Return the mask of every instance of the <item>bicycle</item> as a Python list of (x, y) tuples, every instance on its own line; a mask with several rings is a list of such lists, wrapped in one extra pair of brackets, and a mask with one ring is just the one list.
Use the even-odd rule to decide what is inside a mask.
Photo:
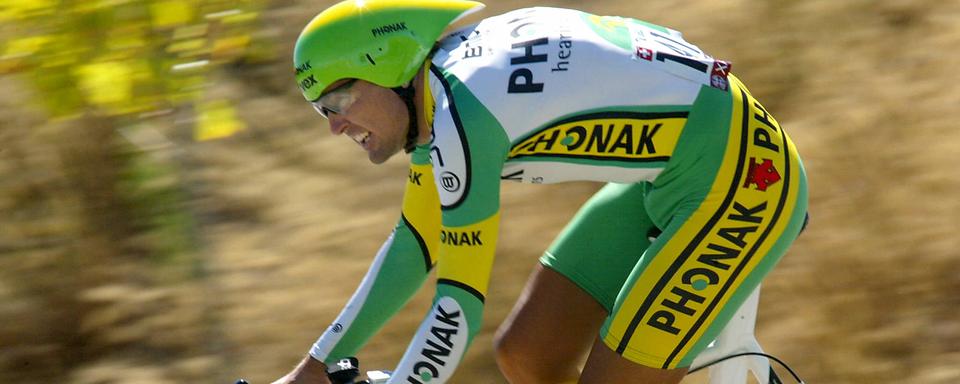
[[(744, 302), (717, 337), (694, 361), (689, 374), (709, 367), (709, 384), (738, 384), (747, 382), (748, 373), (752, 373), (759, 384), (782, 384), (783, 382), (771, 366), (770, 361), (774, 361), (784, 367), (799, 384), (805, 384), (795, 371), (784, 362), (776, 357), (765, 353), (756, 338), (754, 332), (759, 299), (760, 286), (758, 286)], [(744, 356), (747, 359), (736, 359)]]
[[(332, 384), (384, 384), (390, 379), (392, 371), (366, 371), (367, 378), (360, 381), (354, 381), (360, 374), (358, 358), (353, 357), (349, 357), (339, 360), (335, 367), (328, 368), (328, 378)], [(246, 380), (240, 379), (234, 384), (249, 384)]]
[[(688, 374), (709, 368), (709, 384), (734, 384), (747, 383), (748, 374), (752, 373), (759, 384), (784, 384), (770, 364), (771, 359), (783, 366), (799, 384), (805, 384), (795, 371), (784, 362), (776, 357), (765, 353), (756, 338), (754, 332), (759, 299), (759, 285), (738, 309), (734, 316), (713, 342), (696, 358)], [(354, 381), (359, 375), (359, 364), (357, 358), (351, 357), (340, 360), (335, 368), (327, 373), (332, 384), (385, 384), (389, 379), (392, 372), (379, 370), (366, 372), (367, 378), (358, 382)], [(236, 384), (249, 384), (244, 380), (240, 379)]]

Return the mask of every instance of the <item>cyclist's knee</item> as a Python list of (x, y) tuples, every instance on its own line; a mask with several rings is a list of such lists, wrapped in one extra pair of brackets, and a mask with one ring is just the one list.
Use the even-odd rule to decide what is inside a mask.
[(501, 371), (510, 382), (525, 383), (557, 383), (574, 381), (577, 375), (577, 371), (566, 355), (559, 358), (550, 352), (550, 348), (542, 343), (530, 342), (519, 337), (513, 337), (509, 328), (498, 333), (495, 338), (494, 343), (495, 358)]
[(494, 350), (497, 363), (502, 367), (505, 365), (514, 365), (515, 361), (522, 360), (526, 352), (525, 349), (529, 348), (521, 343), (516, 342), (515, 338), (510, 336), (512, 336), (509, 328), (500, 328), (494, 338)]

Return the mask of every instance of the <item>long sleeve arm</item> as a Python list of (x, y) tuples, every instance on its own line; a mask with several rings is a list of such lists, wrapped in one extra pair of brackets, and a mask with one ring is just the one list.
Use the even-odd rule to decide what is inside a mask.
[(440, 237), (441, 241), (436, 294), (432, 308), (420, 326), (416, 335), (397, 369), (391, 383), (440, 383), (447, 382), (474, 338), (481, 328), (484, 303), (496, 248), (499, 215), (495, 214), (486, 219), (470, 225), (454, 227), (444, 225)]
[(420, 151), (413, 156), (404, 198), (403, 214), (393, 232), (381, 247), (362, 282), (340, 314), (313, 346), (309, 354), (317, 360), (330, 364), (344, 357), (354, 355), (415, 293), (422, 285), (436, 261), (437, 245), (433, 240), (439, 236), (440, 219), (439, 204), (436, 189), (431, 183), (432, 177), (428, 156), (425, 151)]
[(431, 70), (431, 88), (436, 100), (430, 156), (442, 214), (442, 227), (431, 241), (438, 244), (437, 283), (433, 304), (396, 369), (389, 383), (415, 384), (420, 383), (441, 384), (449, 381), (473, 339), (480, 332), (484, 304), (496, 249), (499, 223), (501, 172), (511, 143), (494, 116), (453, 76), (434, 66)]

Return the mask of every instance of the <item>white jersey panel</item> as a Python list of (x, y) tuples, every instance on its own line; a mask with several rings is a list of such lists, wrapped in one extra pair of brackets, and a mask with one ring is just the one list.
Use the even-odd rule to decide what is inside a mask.
[(441, 81), (431, 73), (430, 78), (430, 87), (435, 99), (436, 107), (436, 112), (434, 116), (434, 126), (443, 128), (433, 130), (432, 135), (431, 157), (435, 181), (436, 185), (442, 187), (438, 190), (442, 208), (454, 207), (462, 202), (470, 182), (470, 160), (467, 152), (467, 148), (458, 123), (455, 119), (451, 105)]
[[(454, 33), (443, 41), (433, 62), (458, 77), (501, 123), (512, 142), (530, 131), (561, 117), (582, 111), (630, 105), (689, 105), (693, 103), (706, 77), (696, 78), (700, 73), (668, 59), (660, 61), (651, 56), (668, 49), (654, 41), (655, 34), (665, 37), (659, 39), (683, 48), (696, 62), (707, 62), (712, 60), (696, 47), (684, 42), (675, 31), (658, 31), (639, 24), (628, 23), (619, 18), (603, 18), (572, 10), (543, 7), (523, 9), (489, 18), (476, 25)], [(618, 46), (617, 40), (629, 36), (628, 41)]]
[(502, 175), (504, 180), (518, 181), (526, 183), (539, 184), (547, 184), (571, 181), (594, 181), (624, 183), (630, 183), (642, 180), (653, 180), (662, 172), (663, 168), (638, 168), (634, 169), (611, 166), (583, 165), (574, 163), (537, 161), (539, 162), (513, 162), (505, 164)]

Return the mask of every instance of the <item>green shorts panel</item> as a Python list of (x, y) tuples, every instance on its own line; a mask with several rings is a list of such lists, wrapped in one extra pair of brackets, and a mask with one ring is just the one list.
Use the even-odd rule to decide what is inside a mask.
[(649, 236), (654, 235), (657, 230), (648, 216), (644, 207), (644, 193), (649, 184), (617, 184), (611, 183), (602, 188), (585, 204), (560, 234), (541, 259), (541, 263), (568, 278), (591, 295), (609, 312), (612, 308), (625, 281), (650, 243)]
[(731, 76), (731, 92), (727, 94), (705, 89), (690, 115), (681, 141), (688, 146), (683, 153), (700, 156), (675, 155), (676, 161), (664, 171), (645, 195), (648, 210), (664, 231), (650, 246), (627, 280), (610, 316), (600, 331), (605, 343), (626, 359), (648, 366), (666, 369), (689, 366), (696, 357), (723, 328), (734, 312), (784, 254), (799, 232), (806, 212), (806, 184), (804, 172), (794, 146), (773, 117)]

